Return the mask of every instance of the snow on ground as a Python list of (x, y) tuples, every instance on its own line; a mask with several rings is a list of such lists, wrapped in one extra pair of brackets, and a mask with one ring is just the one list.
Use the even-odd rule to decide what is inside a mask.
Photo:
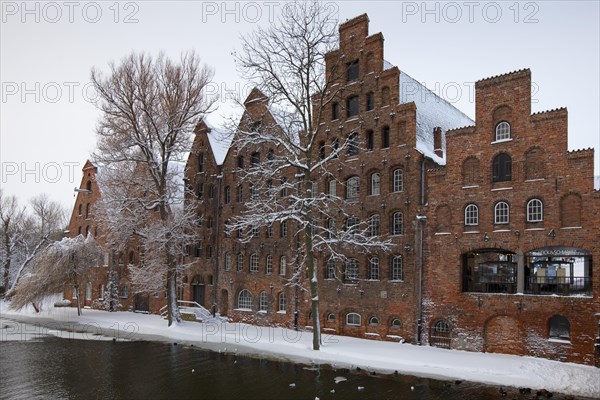
[[(46, 304), (39, 315), (29, 309), (18, 312), (8, 309), (7, 304), (0, 302), (0, 318), (17, 320), (24, 322), (23, 326), (47, 327), (51, 334), (59, 336), (56, 331), (61, 327), (78, 333), (66, 332), (64, 337), (97, 339), (99, 334), (126, 340), (155, 340), (174, 341), (206, 348), (216, 351), (275, 358), (309, 364), (329, 364), (337, 368), (356, 368), (383, 373), (392, 373), (396, 371), (401, 374), (442, 379), (465, 380), (487, 384), (541, 389), (573, 395), (600, 398), (600, 369), (590, 366), (552, 361), (539, 358), (448, 350), (431, 347), (369, 340), (332, 335), (323, 335), (323, 345), (320, 351), (312, 351), (312, 333), (280, 328), (262, 327), (238, 323), (206, 323), (186, 322), (168, 327), (166, 321), (155, 315), (126, 312), (107, 312), (98, 310), (84, 309), (82, 316), (78, 317), (74, 308), (54, 308)], [(19, 335), (18, 329), (13, 322), (10, 328), (12, 334)]]

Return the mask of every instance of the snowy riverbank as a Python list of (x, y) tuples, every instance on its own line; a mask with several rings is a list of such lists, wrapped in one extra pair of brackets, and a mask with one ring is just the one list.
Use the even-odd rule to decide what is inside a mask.
[(2, 340), (24, 340), (31, 335), (50, 334), (67, 338), (96, 339), (102, 335), (127, 340), (161, 340), (189, 344), (217, 351), (234, 352), (239, 354), (264, 356), (310, 364), (330, 364), (337, 368), (356, 368), (383, 373), (397, 373), (442, 379), (465, 380), (503, 386), (526, 387), (600, 399), (600, 369), (571, 363), (564, 363), (529, 357), (477, 353), (443, 349), (330, 335), (323, 336), (323, 345), (320, 351), (311, 350), (312, 336), (311, 332), (298, 332), (288, 329), (263, 327), (234, 323), (207, 323), (183, 322), (170, 328), (160, 316), (125, 312), (108, 312), (86, 309), (80, 318), (73, 307), (61, 308), (45, 307), (38, 315), (30, 309), (18, 312), (8, 309), (7, 304), (0, 302), (0, 317), (19, 321), (27, 324), (27, 328), (16, 323), (5, 324), (2, 334)]

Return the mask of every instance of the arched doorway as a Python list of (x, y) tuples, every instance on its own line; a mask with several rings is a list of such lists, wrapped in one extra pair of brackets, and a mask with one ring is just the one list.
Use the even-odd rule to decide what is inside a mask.
[(520, 327), (518, 321), (514, 318), (507, 316), (495, 316), (488, 320), (484, 329), (484, 352), (500, 353), (520, 355), (524, 353), (523, 342)]
[(224, 316), (226, 316), (228, 313), (228, 291), (225, 289), (224, 288), (221, 292), (221, 307), (220, 314)]
[(191, 284), (192, 288), (192, 301), (193, 301), (205, 307), (205, 285), (202, 276), (196, 275), (192, 280)]
[(134, 312), (141, 312), (148, 313), (149, 311), (149, 295), (146, 293), (136, 293), (134, 299)]

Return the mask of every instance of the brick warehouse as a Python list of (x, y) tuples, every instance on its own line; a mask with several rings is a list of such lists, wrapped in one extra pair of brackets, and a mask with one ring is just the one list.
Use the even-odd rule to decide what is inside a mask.
[[(318, 181), (318, 190), (349, 194), (348, 187), (355, 187), (350, 212), (363, 221), (377, 221), (377, 232), (392, 239), (392, 251), (385, 254), (347, 254), (354, 269), (352, 279), (348, 279), (347, 265), (328, 264), (326, 253), (318, 259), (321, 277), (320, 309), (323, 332), (385, 340), (402, 340), (457, 349), (529, 355), (599, 365), (597, 338), (600, 334), (600, 286), (591, 261), (600, 257), (600, 193), (593, 189), (593, 150), (567, 151), (567, 109), (530, 114), (531, 73), (525, 70), (482, 80), (476, 83), (476, 123), (383, 58), (383, 34), (368, 35), (368, 17), (364, 14), (340, 25), (340, 46), (327, 57), (327, 74), (342, 57), (349, 69), (337, 83), (343, 87), (319, 129), (320, 143), (329, 145), (353, 136), (361, 145), (331, 166), (332, 179)], [(237, 169), (265, 157), (270, 149), (255, 149), (247, 153), (225, 148), (216, 129), (203, 120), (198, 124), (185, 172), (185, 185), (202, 201), (198, 212), (204, 216), (199, 242), (186, 259), (194, 264), (182, 279), (179, 298), (200, 304), (238, 321), (303, 328), (310, 325), (310, 296), (287, 285), (292, 275), (295, 237), (292, 224), (258, 232), (257, 238), (246, 243), (225, 234), (224, 225), (242, 209), (252, 189), (238, 178)], [(140, 262), (134, 243), (125, 251), (104, 258), (120, 278), (119, 292), (124, 309), (157, 312), (165, 298), (134, 292), (127, 280), (127, 265)], [(98, 235), (92, 208), (100, 193), (94, 179), (96, 168), (87, 162), (69, 227), (70, 236), (88, 232)], [(267, 98), (255, 88), (245, 101), (246, 111), (241, 124), (251, 121), (278, 123)], [(91, 307), (102, 296), (110, 268), (94, 268), (83, 304)], [(65, 289), (65, 296), (71, 298), (71, 288)], [(538, 137), (547, 138), (542, 146)]]

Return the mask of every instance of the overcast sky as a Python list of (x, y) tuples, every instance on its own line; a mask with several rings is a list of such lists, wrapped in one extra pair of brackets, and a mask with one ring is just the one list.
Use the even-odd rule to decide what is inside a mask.
[[(0, 144), (1, 186), (7, 194), (16, 194), (23, 202), (43, 191), (71, 209), (73, 201), (73, 188), (79, 184), (82, 165), (95, 147), (94, 128), (99, 115), (89, 100), (93, 92), (88, 91), (90, 68), (95, 67), (105, 70), (110, 61), (117, 61), (132, 51), (156, 54), (163, 49), (169, 56), (177, 58), (182, 50), (195, 49), (206, 63), (216, 70), (210, 90), (221, 95), (220, 107), (209, 119), (215, 124), (233, 112), (226, 99), (231, 92), (245, 97), (250, 88), (235, 72), (231, 52), (239, 48), (239, 37), (262, 25), (269, 24), (284, 7), (284, 3), (273, 1), (242, 2), (146, 1), (124, 2), (40, 2), (2, 1), (0, 56), (2, 91), (0, 118)], [(487, 77), (529, 67), (534, 85), (532, 111), (536, 112), (566, 106), (569, 112), (569, 149), (595, 147), (595, 174), (599, 175), (600, 155), (600, 82), (600, 10), (598, 1), (496, 2), (491, 1), (455, 2), (345, 1), (328, 3), (337, 13), (341, 22), (366, 12), (370, 19), (370, 33), (382, 32), (385, 39), (385, 58), (474, 118), (474, 82)]]

